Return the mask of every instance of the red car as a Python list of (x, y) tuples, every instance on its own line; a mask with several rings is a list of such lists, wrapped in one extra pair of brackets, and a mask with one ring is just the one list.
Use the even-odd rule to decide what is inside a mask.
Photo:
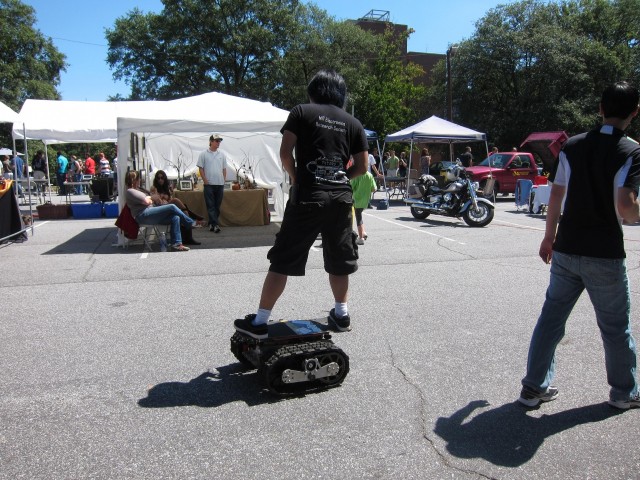
[[(546, 179), (540, 177), (543, 170), (549, 172), (553, 167), (555, 161), (564, 143), (568, 137), (564, 131), (554, 131), (552, 132), (536, 132), (529, 135), (520, 146), (521, 151), (515, 152), (499, 152), (485, 159), (481, 163), (466, 169), (472, 176), (473, 181), (478, 182), (483, 190), (487, 179), (491, 175), (495, 180), (494, 193), (514, 193), (517, 179), (530, 179), (536, 184), (546, 184)], [(534, 155), (541, 160), (541, 164), (536, 163)]]
[[(495, 179), (494, 190), (494, 194), (501, 193), (514, 193), (517, 179), (529, 179), (535, 182), (536, 177), (540, 174), (533, 155), (527, 152), (498, 152), (485, 159), (480, 163), (465, 169), (472, 177), (472, 181), (479, 183), (483, 191), (487, 178), (491, 175)], [(489, 196), (488, 191), (484, 195)]]

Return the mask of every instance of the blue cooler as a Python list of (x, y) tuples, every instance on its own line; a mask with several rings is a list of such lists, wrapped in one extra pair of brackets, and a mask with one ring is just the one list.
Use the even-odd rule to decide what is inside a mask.
[(105, 202), (104, 204), (104, 208), (105, 216), (108, 218), (117, 218), (119, 214), (119, 204), (116, 202)]
[(98, 218), (102, 217), (102, 203), (71, 203), (72, 214), (73, 218), (79, 219)]

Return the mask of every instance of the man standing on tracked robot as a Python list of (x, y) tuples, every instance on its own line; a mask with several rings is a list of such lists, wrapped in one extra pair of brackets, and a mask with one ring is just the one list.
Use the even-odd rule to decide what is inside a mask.
[[(347, 307), (349, 275), (357, 270), (358, 251), (352, 225), (352, 192), (349, 180), (367, 172), (368, 146), (365, 132), (360, 122), (345, 111), (346, 85), (343, 78), (335, 72), (322, 70), (314, 76), (306, 89), (311, 103), (298, 105), (292, 109), (282, 130), (283, 136), (280, 153), (283, 166), (291, 178), (292, 184), (280, 231), (268, 255), (271, 264), (264, 282), (258, 311), (234, 322), (235, 329), (255, 338), (266, 338), (268, 334), (267, 323), (274, 305), (284, 291), (289, 275), (304, 276), (309, 251), (320, 232), (322, 234), (324, 266), (335, 301), (328, 318), (330, 325), (339, 332), (352, 329)], [(346, 168), (351, 156), (354, 164)]]

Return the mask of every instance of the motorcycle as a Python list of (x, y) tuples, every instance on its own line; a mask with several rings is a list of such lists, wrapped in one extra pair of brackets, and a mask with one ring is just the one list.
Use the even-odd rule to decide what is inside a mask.
[(483, 227), (489, 224), (494, 216), (494, 204), (488, 200), (477, 195), (478, 184), (472, 182), (464, 167), (458, 164), (453, 164), (443, 169), (445, 181), (444, 187), (439, 187), (435, 177), (424, 174), (419, 177), (418, 182), (409, 187), (408, 196), (404, 200), (410, 207), (412, 216), (417, 219), (424, 219), (432, 214), (458, 218), (462, 217), (466, 224), (472, 227)]

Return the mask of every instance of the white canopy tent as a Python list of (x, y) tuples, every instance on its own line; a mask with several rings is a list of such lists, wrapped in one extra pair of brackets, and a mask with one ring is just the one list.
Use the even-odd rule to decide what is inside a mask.
[(4, 104), (5, 103), (0, 102), (0, 123), (12, 123), (16, 121), (18, 114), (9, 107)]
[[(124, 188), (123, 179), (127, 168), (135, 165), (139, 170), (141, 165), (149, 173), (160, 168), (166, 170), (170, 176), (189, 175), (197, 171), (196, 162), (201, 151), (208, 149), (208, 139), (211, 133), (218, 133), (225, 139), (220, 148), (229, 157), (231, 165), (227, 172), (228, 179), (235, 179), (237, 169), (244, 170), (260, 186), (272, 189), (276, 212), (281, 216), (284, 211), (284, 200), (283, 187), (285, 176), (279, 158), (281, 135), (280, 131), (289, 113), (268, 103), (216, 93), (209, 93), (193, 97), (165, 102), (150, 102), (145, 108), (117, 117), (118, 159), (127, 158), (127, 162), (118, 161), (118, 173), (119, 189)], [(137, 144), (132, 144), (131, 139), (135, 136), (138, 140)]]
[(392, 134), (387, 135), (384, 142), (402, 142), (447, 143), (474, 142), (486, 142), (486, 134), (456, 124), (440, 118), (436, 116), (431, 116), (423, 121)]
[[(450, 158), (453, 161), (453, 143), (462, 143), (483, 142), (488, 156), (488, 151), (486, 137), (485, 133), (475, 131), (466, 127), (453, 123), (435, 116), (432, 116), (416, 124), (394, 133), (387, 135), (385, 139), (385, 150), (387, 143), (396, 142), (406, 142), (410, 143), (410, 152), (413, 151), (413, 143), (440, 143), (449, 144)], [(409, 172), (411, 168), (411, 155), (409, 155), (409, 164), (407, 170), (407, 186), (409, 183)]]
[[(118, 158), (130, 160), (117, 162), (120, 181), (128, 167), (142, 168), (148, 173), (158, 169), (167, 170), (170, 175), (177, 176), (176, 163), (179, 158), (190, 168), (182, 169), (181, 174), (189, 174), (196, 170), (197, 155), (208, 147), (208, 138), (211, 133), (220, 133), (225, 139), (222, 148), (231, 160), (234, 168), (251, 164), (256, 183), (274, 190), (276, 212), (281, 215), (284, 209), (284, 196), (282, 192), (284, 173), (279, 160), (280, 130), (286, 120), (288, 112), (266, 103), (213, 92), (197, 96), (169, 101), (97, 102), (26, 100), (13, 126), (13, 139), (39, 139), (46, 144), (75, 143), (118, 142)], [(227, 175), (235, 179), (236, 172), (230, 168)]]

